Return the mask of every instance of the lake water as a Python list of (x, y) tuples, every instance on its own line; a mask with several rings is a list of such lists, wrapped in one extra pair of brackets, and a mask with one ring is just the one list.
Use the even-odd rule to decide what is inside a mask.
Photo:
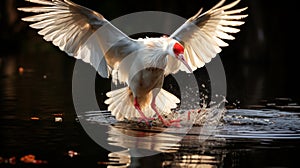
[[(300, 112), (298, 104), (288, 99), (277, 99), (273, 102), (267, 102), (247, 108), (237, 108), (227, 107), (218, 124), (211, 127), (203, 127), (199, 126), (189, 127), (187, 132), (180, 132), (187, 127), (167, 129), (158, 127), (146, 128), (133, 124), (116, 122), (107, 111), (87, 111), (78, 116), (74, 110), (72, 98), (72, 73), (74, 60), (65, 56), (49, 54), (45, 51), (41, 51), (39, 56), (26, 53), (26, 60), (24, 55), (15, 56), (5, 55), (0, 60), (1, 75), (0, 84), (0, 132), (1, 136), (0, 145), (0, 167), (52, 167), (57, 166), (84, 167), (223, 167), (227, 168), (236, 167), (298, 167), (298, 155), (300, 151)], [(104, 84), (96, 82), (97, 86), (96, 92), (101, 108), (105, 108), (103, 101), (105, 92), (109, 90), (110, 80), (101, 80)], [(92, 139), (79, 122), (91, 127), (99, 139)], [(106, 149), (97, 142), (99, 140), (106, 145), (110, 150)], [(133, 157), (133, 156), (148, 154), (148, 157)], [(142, 140), (135, 137), (147, 137)]]

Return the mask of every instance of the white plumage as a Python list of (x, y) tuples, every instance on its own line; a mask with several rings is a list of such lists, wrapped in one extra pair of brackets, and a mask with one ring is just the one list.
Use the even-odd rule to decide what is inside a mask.
[(109, 98), (104, 102), (109, 105), (108, 108), (118, 120), (130, 119), (138, 117), (147, 123), (156, 114), (163, 124), (167, 126), (171, 124), (161, 116), (161, 112), (170, 113), (172, 108), (176, 108), (180, 100), (172, 94), (162, 89), (164, 77), (169, 74), (178, 72), (179, 70), (191, 72), (203, 66), (216, 56), (216, 54), (221, 52), (221, 48), (229, 45), (222, 40), (232, 40), (235, 38), (230, 34), (239, 32), (239, 29), (235, 27), (244, 23), (241, 19), (248, 16), (239, 14), (247, 8), (235, 9), (230, 9), (241, 1), (237, 0), (227, 5), (223, 5), (226, 0), (222, 0), (209, 10), (203, 13), (202, 9), (194, 16), (190, 18), (169, 37), (137, 39), (132, 39), (118, 29), (108, 21), (100, 14), (87, 8), (74, 3), (69, 0), (26, 0), (43, 6), (36, 7), (25, 7), (17, 9), (26, 12), (38, 13), (38, 14), (21, 19), (28, 22), (33, 22), (30, 26), (35, 29), (39, 29), (38, 34), (42, 35), (45, 40), (51, 42), (69, 55), (91, 64), (103, 78), (111, 75), (114, 83), (123, 83), (127, 85), (126, 87), (106, 93)]

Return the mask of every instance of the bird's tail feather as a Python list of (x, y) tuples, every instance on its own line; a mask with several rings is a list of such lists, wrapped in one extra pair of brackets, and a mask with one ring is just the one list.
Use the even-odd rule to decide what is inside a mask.
[[(139, 113), (138, 112), (135, 108), (133, 104), (133, 100), (132, 93), (128, 87), (123, 88), (111, 91), (106, 94), (108, 98), (105, 102), (105, 104), (108, 104), (108, 110), (111, 111), (112, 115), (116, 117), (117, 120), (122, 121), (126, 118), (127, 119), (131, 120), (140, 117)], [(172, 109), (177, 107), (177, 103), (181, 102), (180, 101), (177, 97), (163, 89), (161, 89), (156, 98), (156, 105), (160, 112), (166, 113), (170, 113)], [(145, 105), (142, 110), (146, 117), (152, 117), (156, 114), (155, 113), (151, 107), (150, 102), (148, 103), (150, 104)]]
[(108, 104), (108, 110), (111, 111), (112, 115), (116, 117), (117, 120), (121, 121), (125, 119), (126, 118), (133, 118), (137, 116), (135, 108), (132, 103), (131, 97), (130, 95), (131, 93), (128, 87), (126, 87), (119, 89), (110, 91), (106, 94), (109, 98), (105, 101), (105, 104)]
[(173, 109), (177, 107), (177, 103), (180, 103), (180, 100), (174, 95), (167, 91), (163, 89), (161, 89), (156, 98), (156, 103), (157, 107), (161, 113), (163, 112), (167, 114), (171, 112), (171, 109)]

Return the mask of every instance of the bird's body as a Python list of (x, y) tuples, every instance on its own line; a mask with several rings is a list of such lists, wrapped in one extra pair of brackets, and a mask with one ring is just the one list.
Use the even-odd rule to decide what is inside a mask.
[(113, 83), (122, 83), (127, 85), (126, 87), (108, 92), (107, 94), (108, 98), (105, 102), (112, 113), (119, 120), (139, 118), (147, 123), (156, 114), (164, 125), (168, 126), (171, 122), (165, 120), (161, 115), (162, 112), (171, 113), (171, 109), (176, 108), (180, 100), (172, 94), (162, 89), (163, 82), (165, 76), (180, 71), (191, 72), (203, 66), (207, 63), (221, 51), (221, 47), (229, 45), (221, 39), (226, 39), (231, 40), (235, 38), (228, 33), (236, 33), (240, 30), (234, 27), (245, 23), (239, 20), (248, 15), (236, 15), (247, 8), (228, 10), (238, 4), (239, 0), (223, 6), (225, 0), (222, 0), (209, 10), (203, 13), (202, 9), (194, 16), (189, 19), (172, 34), (168, 37), (132, 39), (114, 26), (100, 14), (96, 12), (67, 0), (26, 0), (45, 6), (39, 7), (27, 7), (18, 9), (26, 12), (43, 13), (23, 18), (24, 21), (33, 22), (30, 26), (36, 29), (40, 29), (39, 34), (43, 36), (46, 41), (50, 41), (69, 55), (91, 64), (103, 78), (112, 76)]
[[(112, 73), (113, 78), (120, 79), (118, 80), (125, 83), (128, 85), (128, 89), (124, 90), (124, 93), (128, 95), (129, 100), (125, 101), (124, 105), (129, 104), (136, 109), (139, 113), (130, 113), (124, 118), (133, 118), (139, 116), (147, 122), (147, 118), (149, 118), (155, 114), (159, 116), (166, 126), (167, 125), (166, 121), (164, 121), (160, 115), (161, 110), (169, 110), (176, 107), (176, 103), (181, 102), (174, 96), (168, 93), (166, 97), (162, 94), (159, 96), (161, 97), (159, 109), (157, 109), (155, 99), (160, 92), (162, 88), (165, 75), (165, 70), (167, 66), (168, 60), (168, 54), (171, 54), (173, 47), (174, 43), (180, 43), (175, 40), (170, 38), (164, 37), (159, 38), (140, 38), (135, 41), (139, 47), (133, 52), (127, 55), (126, 58), (120, 61), (115, 68), (116, 73)], [(111, 99), (106, 100), (106, 104), (111, 104), (114, 102), (120, 103), (121, 100), (117, 97), (111, 96)], [(124, 114), (124, 111), (120, 112), (111, 105), (108, 109), (113, 112), (114, 115), (120, 114)], [(170, 95), (174, 101), (165, 101), (170, 99)], [(136, 110), (132, 109), (130, 110), (124, 110), (130, 112)], [(124, 116), (120, 116), (121, 119)], [(167, 92), (163, 90), (162, 92)]]

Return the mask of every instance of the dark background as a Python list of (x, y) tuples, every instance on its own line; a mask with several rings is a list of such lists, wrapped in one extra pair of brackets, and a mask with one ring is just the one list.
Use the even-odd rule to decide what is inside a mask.
[[(271, 100), (277, 98), (286, 97), (298, 102), (300, 102), (298, 73), (299, 68), (298, 61), (298, 41), (297, 37), (298, 33), (296, 24), (298, 19), (296, 6), (296, 2), (291, 0), (284, 1), (254, 0), (247, 1), (243, 0), (237, 7), (249, 6), (246, 12), (249, 16), (245, 19), (246, 23), (240, 27), (242, 31), (235, 35), (236, 39), (229, 42), (229, 47), (224, 48), (220, 55), (225, 69), (227, 80), (227, 99), (231, 102), (240, 102), (240, 105), (259, 104), (261, 100)], [(50, 72), (59, 76), (60, 79), (70, 81), (72, 76), (67, 76), (62, 72), (67, 71), (72, 71), (74, 60), (48, 42), (46, 42), (37, 34), (37, 30), (31, 29), (28, 24), (19, 19), (30, 14), (17, 11), (16, 8), (26, 6), (31, 4), (22, 0), (2, 0), (0, 3), (0, 37), (2, 45), (0, 45), (0, 53), (1, 65), (5, 64), (6, 57), (11, 56), (17, 57), (17, 63), (13, 69), (17, 70), (18, 66), (33, 68), (42, 73)], [(101, 13), (106, 19), (111, 20), (126, 14), (134, 12), (152, 10), (173, 13), (186, 18), (193, 16), (200, 8), (208, 9), (218, 1), (214, 0), (194, 0), (184, 1), (164, 0), (142, 1), (94, 0), (73, 0), (77, 3)], [(49, 70), (45, 68), (49, 66)]]
[[(109, 151), (101, 148), (88, 136), (76, 119), (76, 113), (73, 106), (72, 91), (72, 76), (75, 59), (66, 55), (51, 43), (43, 40), (41, 36), (20, 19), (31, 14), (17, 11), (17, 7), (27, 6), (32, 4), (23, 0), (0, 0), (0, 116), (0, 166), (9, 167), (9, 163), (3, 163), (3, 159), (16, 157), (17, 166), (20, 167), (20, 158), (29, 154), (34, 154), (39, 159), (45, 160), (59, 166), (77, 167), (81, 165), (87, 167), (92, 167), (99, 161), (107, 161)], [(249, 6), (246, 12), (250, 15), (245, 19), (246, 23), (240, 27), (241, 32), (235, 34), (236, 40), (228, 41), (229, 46), (223, 49), (221, 56), (226, 74), (227, 82), (227, 97), (229, 105), (240, 103), (241, 107), (249, 105), (260, 104), (262, 100), (272, 101), (277, 98), (290, 98), (295, 102), (300, 102), (298, 51), (298, 10), (297, 1), (291, 0), (282, 1), (260, 0), (242, 0), (238, 7)], [(281, 141), (276, 141), (272, 144), (268, 141), (259, 141), (252, 146), (247, 139), (235, 142), (229, 141), (227, 146), (215, 146), (211, 148), (203, 148), (205, 153), (215, 152), (214, 148), (221, 153), (228, 153), (224, 161), (224, 167), (266, 167), (285, 167), (298, 164), (295, 153), (299, 153), (299, 146), (298, 139), (292, 140), (288, 139)], [(191, 17), (203, 6), (205, 11), (215, 4), (218, 0), (187, 0), (183, 1), (165, 0), (140, 1), (100, 0), (73, 0), (77, 3), (103, 14), (107, 20), (112, 20), (121, 16), (134, 12), (151, 10), (168, 12), (187, 18)], [(110, 80), (98, 77), (96, 81), (96, 93), (99, 99), (100, 107), (104, 107), (103, 101), (105, 93), (110, 90)], [(152, 167), (159, 164), (168, 157), (157, 155), (152, 157), (140, 158), (145, 166)], [(69, 158), (68, 153), (71, 149), (80, 153), (79, 157)], [(206, 79), (201, 75), (205, 68), (201, 68), (195, 72), (202, 81)], [(55, 115), (61, 115), (64, 120), (60, 123), (54, 122)], [(289, 122), (282, 126), (289, 132)], [(199, 147), (186, 148), (182, 148), (189, 151)], [(271, 124), (271, 130), (276, 132), (276, 128)], [(243, 152), (244, 144), (247, 152)], [(260, 125), (256, 128), (260, 130)], [(19, 71), (23, 68), (24, 72)], [(33, 120), (34, 116), (37, 120)]]

